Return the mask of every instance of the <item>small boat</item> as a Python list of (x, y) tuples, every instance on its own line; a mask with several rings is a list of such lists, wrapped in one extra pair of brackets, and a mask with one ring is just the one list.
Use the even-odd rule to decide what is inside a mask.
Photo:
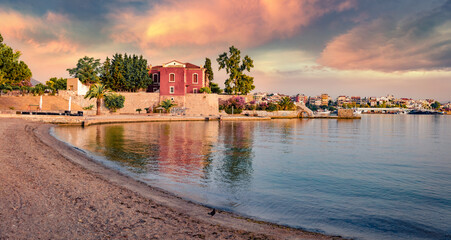
[(318, 116), (330, 116), (330, 113), (332, 113), (328, 110), (318, 110), (315, 115)]
[(413, 110), (409, 112), (409, 114), (422, 115), (443, 115), (443, 112), (434, 111), (430, 110), (424, 110), (418, 109), (420, 110)]

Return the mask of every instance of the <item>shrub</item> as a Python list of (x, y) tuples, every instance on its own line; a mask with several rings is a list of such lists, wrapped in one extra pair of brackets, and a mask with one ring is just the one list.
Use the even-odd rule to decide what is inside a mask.
[(257, 108), (259, 110), (266, 110), (268, 108), (268, 104), (265, 102), (263, 102), (259, 104)]
[(140, 114), (140, 113), (142, 110), (143, 109), (139, 108), (135, 110)]
[(250, 104), (246, 105), (246, 110), (256, 110), (257, 106), (254, 104)]
[(202, 87), (201, 89), (200, 87), (199, 93), (206, 93), (211, 94), (211, 89), (208, 87)]
[(170, 112), (168, 111), (173, 107), (177, 105), (178, 104), (176, 104), (172, 101), (169, 99), (162, 101), (160, 105), (160, 106), (164, 108), (166, 112)]
[(95, 105), (90, 104), (92, 105), (85, 107), (83, 107), (83, 110), (92, 110), (94, 106)]
[(276, 111), (280, 109), (279, 108), (278, 104), (270, 103), (269, 103), (267, 108), (266, 110), (270, 112)]
[(243, 97), (240, 97), (236, 96), (238, 97), (233, 97), (227, 100), (224, 105), (224, 109), (228, 114), (232, 114), (232, 108), (233, 110), (233, 114), (239, 114), (242, 112), (246, 105), (245, 100)]
[(115, 112), (116, 110), (124, 107), (125, 97), (119, 94), (116, 94), (112, 93), (105, 96), (105, 105), (110, 111)]

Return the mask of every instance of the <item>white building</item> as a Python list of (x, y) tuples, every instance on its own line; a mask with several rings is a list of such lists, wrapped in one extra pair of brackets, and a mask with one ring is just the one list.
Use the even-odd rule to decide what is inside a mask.
[(77, 95), (85, 95), (89, 89), (89, 86), (82, 84), (78, 78), (68, 78), (67, 81), (67, 91), (70, 91), (76, 94)]

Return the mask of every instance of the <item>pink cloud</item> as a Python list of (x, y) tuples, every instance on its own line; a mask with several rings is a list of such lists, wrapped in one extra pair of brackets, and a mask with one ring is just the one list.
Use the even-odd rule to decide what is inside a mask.
[(448, 9), (450, 6), (445, 5), (429, 13), (420, 15), (417, 17), (403, 20), (399, 22), (394, 22), (388, 19), (381, 19), (360, 25), (346, 33), (337, 37), (327, 44), (318, 61), (322, 65), (342, 70), (372, 70), (384, 72), (438, 70), (450, 69), (451, 65), (451, 20), (451, 16)]
[(302, 27), (307, 25), (313, 20), (329, 12), (346, 10), (355, 6), (355, 2), (351, 0), (342, 1), (330, 0), (281, 0), (277, 1), (267, 0), (225, 0), (211, 1), (205, 0), (183, 1), (174, 1), (168, 0), (156, 5), (148, 11), (141, 13), (131, 9), (118, 11), (109, 15), (114, 24), (111, 37), (120, 42), (131, 42), (139, 44), (143, 49), (151, 47), (158, 48), (165, 48), (175, 46), (200, 45), (228, 45), (233, 44), (246, 47), (259, 45), (274, 39), (281, 39), (290, 37), (299, 32)]
[(49, 12), (43, 16), (36, 16), (26, 15), (13, 10), (0, 9), (0, 19), (9, 19), (6, 21), (0, 21), (0, 29), (2, 34), (6, 41), (20, 42), (31, 46), (34, 51), (44, 53), (72, 53), (77, 50), (78, 46), (75, 42), (71, 41), (66, 30), (70, 24), (70, 20), (64, 15)]

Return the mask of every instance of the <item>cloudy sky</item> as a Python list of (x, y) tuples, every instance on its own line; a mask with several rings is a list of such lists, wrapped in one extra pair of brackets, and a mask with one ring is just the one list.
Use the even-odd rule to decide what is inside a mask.
[[(347, 95), (376, 96), (392, 94), (398, 97), (433, 98), (443, 101), (451, 101), (451, 0), (238, 0), (155, 0), (151, 1), (133, 0), (49, 0), (45, 1), (25, 0), (0, 0), (0, 32), (8, 45), (22, 52), (22, 59), (29, 65), (35, 79), (44, 82), (51, 77), (70, 77), (65, 69), (74, 67), (78, 59), (86, 55), (103, 60), (117, 52), (143, 55), (154, 66), (174, 59), (199, 65), (203, 65), (205, 57), (212, 58), (214, 70), (219, 66), (214, 62), (219, 54), (228, 50), (229, 46), (233, 45), (241, 50), (243, 56), (248, 54), (254, 61), (255, 68), (249, 73), (255, 77), (256, 91), (278, 92), (290, 94), (303, 93), (309, 95), (328, 93), (335, 97), (342, 94)], [(222, 85), (226, 77), (224, 70), (215, 72), (215, 81)]]

